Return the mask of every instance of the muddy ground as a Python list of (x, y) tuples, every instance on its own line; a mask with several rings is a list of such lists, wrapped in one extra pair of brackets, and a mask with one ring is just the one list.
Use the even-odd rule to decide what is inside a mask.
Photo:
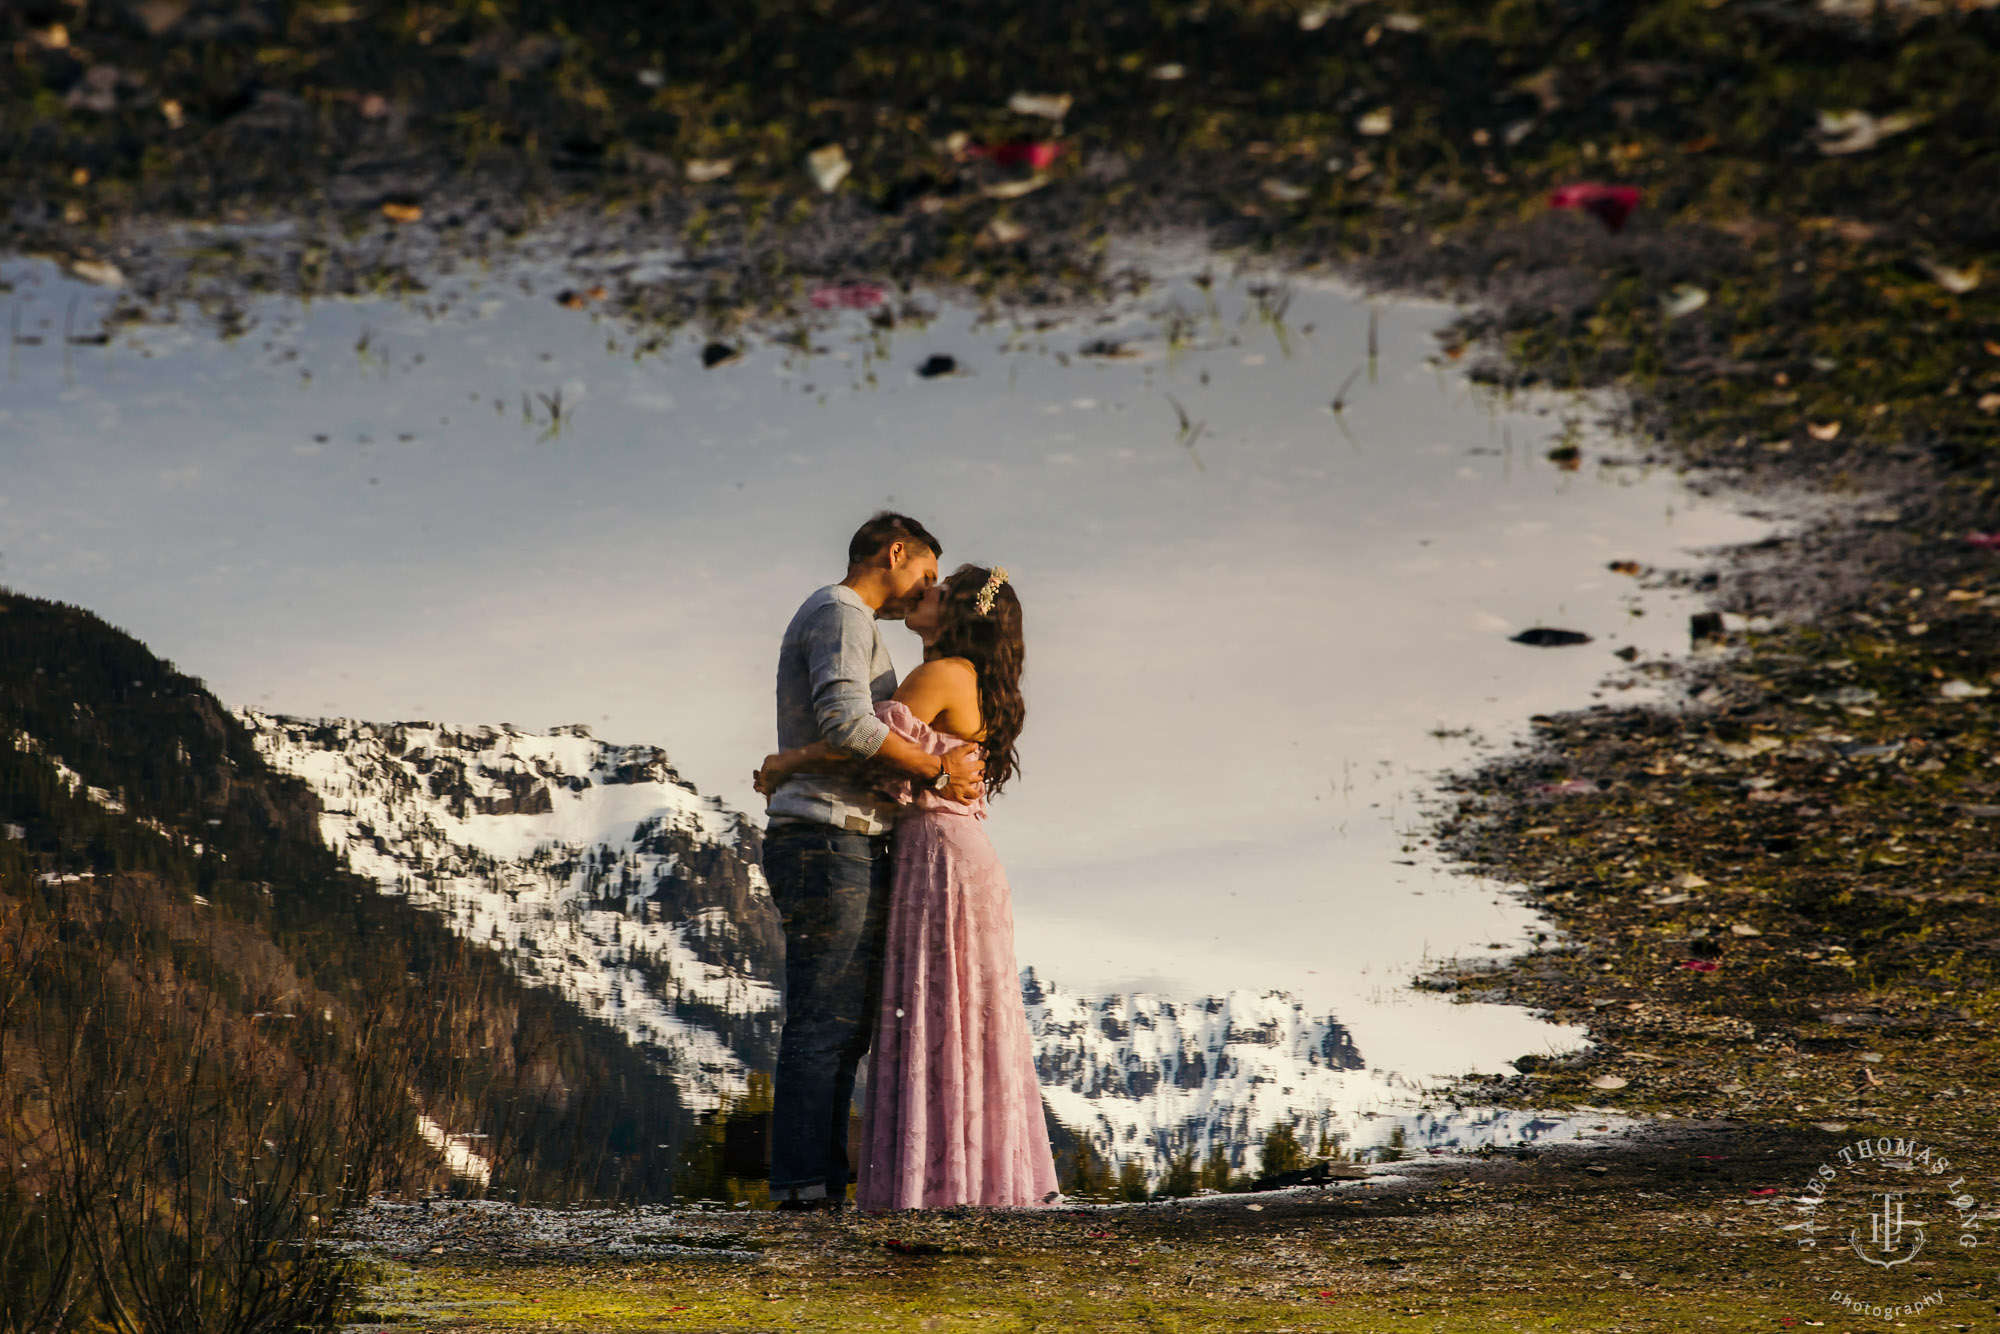
[[(1924, 1136), (1991, 1193), (2000, 850), (2000, 553), (1975, 539), (2000, 526), (2000, 12), (1982, 3), (1468, 0), (1462, 3), (861, 4), (221, 3), (12, 0), (0, 12), (9, 76), (0, 86), (0, 251), (49, 255), (119, 298), (105, 325), (13, 334), (102, 341), (123, 321), (185, 318), (237, 333), (256, 293), (418, 292), (442, 268), (529, 244), (575, 262), (651, 244), (681, 254), (679, 273), (646, 281), (615, 262), (550, 295), (659, 336), (692, 327), (718, 342), (783, 329), (833, 283), (960, 287), (1016, 304), (1077, 304), (1104, 288), (1107, 237), (1192, 231), (1222, 249), (1471, 303), (1439, 354), (1496, 383), (1617, 390), (1627, 427), (1705, 486), (1752, 492), (1783, 513), (1828, 495), (1861, 502), (1724, 562), (1708, 585), (1725, 618), (1699, 624), (1675, 705), (1538, 719), (1536, 744), (1465, 778), (1437, 810), (1436, 844), (1472, 869), (1517, 883), (1554, 924), (1542, 950), (1502, 964), (1442, 969), (1422, 985), (1528, 1005), (1591, 1029), (1589, 1052), (1460, 1090), (1468, 1101), (1615, 1107), (1670, 1118), (1584, 1169), (1552, 1156), (1427, 1164), (1399, 1183), (1034, 1218), (732, 1218), (757, 1260), (424, 1255), (387, 1264), (368, 1303), (419, 1327), (1369, 1329), (1871, 1327), (1884, 1321), (1828, 1304), (1830, 1259), (1802, 1254), (1773, 1217), (1834, 1145), (1873, 1135)], [(2000, 1316), (1983, 1294), (1989, 1247), (1932, 1249), (1943, 1304), (1906, 1322), (1978, 1329)], [(1638, 191), (1587, 194), (1555, 209), (1551, 192), (1586, 183)]]

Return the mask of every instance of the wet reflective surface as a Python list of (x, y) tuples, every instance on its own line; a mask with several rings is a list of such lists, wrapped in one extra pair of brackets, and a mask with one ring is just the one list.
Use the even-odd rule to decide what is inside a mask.
[[(1013, 879), (1020, 960), (1080, 1008), (1211, 998), (1338, 1020), (1360, 1063), (1322, 1069), (1218, 1133), (1245, 1137), (1285, 1114), (1336, 1126), (1350, 1144), (1477, 1142), (1565, 1131), (1422, 1110), (1425, 1080), (1574, 1044), (1579, 1036), (1503, 1006), (1453, 1004), (1405, 985), (1423, 960), (1519, 948), (1538, 924), (1499, 888), (1439, 868), (1423, 846), (1421, 802), (1434, 775), (1525, 734), (1527, 716), (1645, 692), (1649, 677), (1611, 654), (1681, 652), (1692, 599), (1608, 568), (1689, 566), (1701, 548), (1760, 537), (1764, 526), (1697, 497), (1592, 423), (1598, 408), (1555, 398), (1502, 401), (1471, 383), (1434, 337), (1447, 307), (1367, 302), (1331, 283), (1233, 274), (1223, 263), (1150, 255), (1176, 276), (1089, 315), (1047, 319), (892, 293), (886, 310), (829, 310), (783, 339), (645, 334), (593, 313), (584, 277), (539, 269), (439, 279), (421, 300), (255, 305), (233, 338), (194, 322), (86, 341), (109, 297), (35, 261), (0, 264), (14, 338), (0, 402), (0, 583), (92, 608), (205, 680), (225, 701), (287, 714), (547, 727), (580, 721), (611, 741), (659, 744), (702, 791), (754, 812), (747, 775), (772, 741), (771, 671), (779, 635), (800, 597), (839, 576), (847, 534), (889, 504), (922, 517), (958, 559), (1007, 565), (1025, 602), (1030, 650), (1024, 777), (995, 808), (991, 831)], [(1064, 1085), (1141, 1139), (1182, 1121), (1177, 1108)], [(1047, 1039), (1065, 1071), (1136, 1058), (1085, 1033)], [(1535, 625), (1588, 633), (1581, 646), (1537, 649), (1509, 639)], [(900, 667), (918, 661), (915, 638), (885, 629)], [(666, 255), (625, 257), (673, 272)]]

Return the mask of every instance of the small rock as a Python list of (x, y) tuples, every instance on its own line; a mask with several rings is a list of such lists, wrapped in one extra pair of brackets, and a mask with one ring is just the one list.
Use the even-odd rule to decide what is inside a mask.
[(705, 368), (712, 368), (733, 363), (742, 357), (742, 349), (717, 341), (711, 341), (702, 350), (702, 362)]
[(1629, 1081), (1619, 1076), (1606, 1074), (1595, 1077), (1590, 1082), (1590, 1087), (1601, 1090), (1614, 1090), (1628, 1087)]

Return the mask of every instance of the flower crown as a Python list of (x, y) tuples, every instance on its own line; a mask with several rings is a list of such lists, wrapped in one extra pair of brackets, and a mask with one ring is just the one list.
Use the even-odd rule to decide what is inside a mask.
[(975, 601), (976, 610), (983, 616), (990, 615), (994, 599), (1000, 586), (1009, 581), (1009, 574), (1005, 568), (996, 566), (992, 570), (987, 580), (977, 595)]

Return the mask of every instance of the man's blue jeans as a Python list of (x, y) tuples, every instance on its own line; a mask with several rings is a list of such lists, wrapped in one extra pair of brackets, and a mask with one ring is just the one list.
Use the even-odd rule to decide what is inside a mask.
[(783, 921), (786, 941), (785, 1017), (775, 1070), (770, 1185), (775, 1199), (845, 1198), (849, 1175), (847, 1132), (856, 1071), (870, 1044), (880, 995), (882, 954), (891, 881), (890, 836), (854, 833), (818, 823), (777, 823), (765, 833), (763, 862), (765, 874)]

